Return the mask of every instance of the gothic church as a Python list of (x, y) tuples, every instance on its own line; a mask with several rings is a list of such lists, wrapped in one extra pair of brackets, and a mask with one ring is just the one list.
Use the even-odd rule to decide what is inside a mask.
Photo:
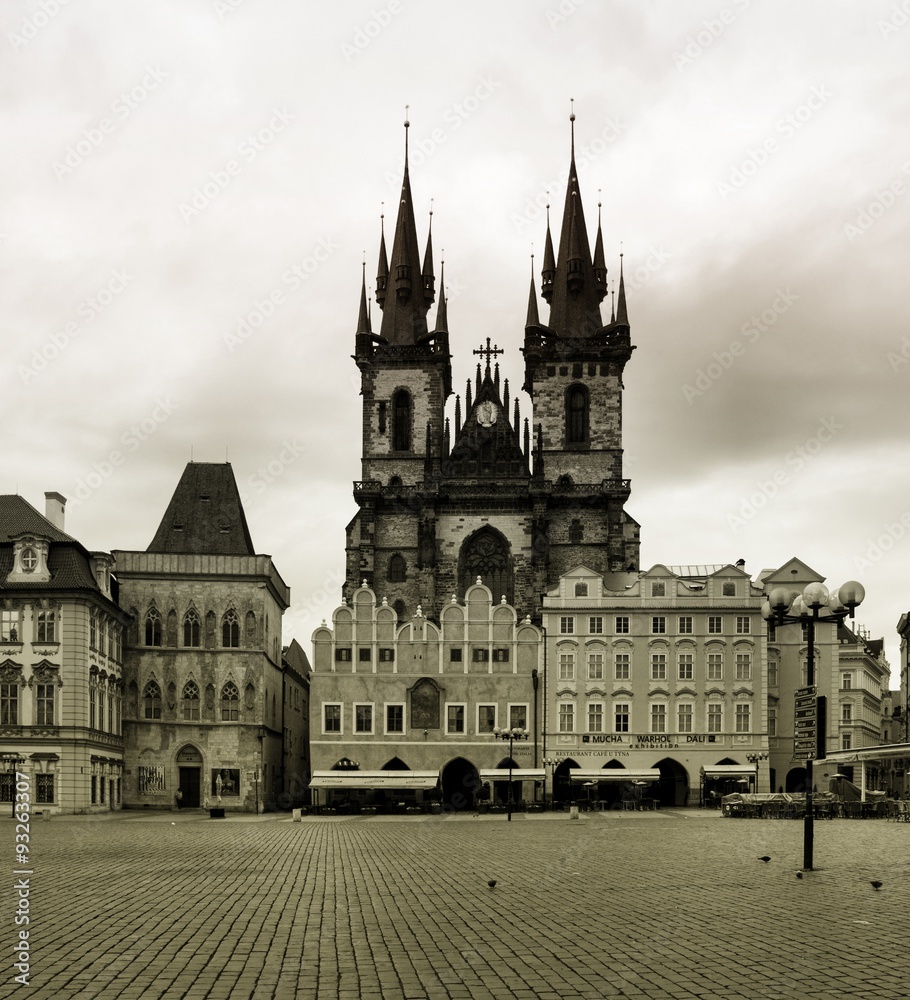
[(622, 468), (622, 375), (632, 350), (622, 274), (610, 323), (604, 324), (600, 307), (609, 290), (600, 218), (592, 257), (575, 165), (573, 116), (570, 168), (557, 253), (548, 222), (539, 294), (550, 309), (547, 324), (541, 323), (533, 278), (524, 335), (525, 389), (533, 402), (533, 417), (522, 420), (518, 398), (510, 405), (508, 380), (500, 384), (497, 348), (487, 341), (473, 352), (483, 359), (462, 398), (455, 396), (453, 421), (445, 412), (452, 389), (450, 341), (442, 271), (434, 327), (430, 329), (429, 313), (437, 297), (431, 233), (421, 260), (407, 160), (407, 121), (403, 183), (390, 257), (382, 233), (375, 293), (382, 315), (378, 332), (373, 331), (363, 279), (354, 358), (362, 376), (362, 471), (353, 491), (359, 510), (347, 528), (345, 599), (365, 583), (398, 612), (399, 621), (417, 612), (439, 621), (442, 607), (480, 578), (498, 600), (512, 605), (523, 615), (539, 616), (542, 596), (567, 570), (582, 564), (597, 573), (638, 570), (639, 526), (623, 509), (631, 490)]

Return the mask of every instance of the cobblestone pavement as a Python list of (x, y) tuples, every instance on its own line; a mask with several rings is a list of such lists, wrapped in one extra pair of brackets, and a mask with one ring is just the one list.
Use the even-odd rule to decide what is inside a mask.
[(197, 814), (122, 814), (112, 818), (63, 817), (33, 823), (31, 895), (31, 987), (14, 983), (14, 824), (0, 821), (8, 846), (0, 998), (255, 998), (432, 1000), (454, 998), (755, 998), (885, 998), (910, 996), (905, 954), (910, 877), (910, 826), (890, 822), (837, 820), (816, 823), (816, 871), (795, 877), (802, 861), (802, 822), (727, 819), (695, 811), (518, 816), (510, 823), (502, 816), (291, 818), (280, 816), (210, 819)]

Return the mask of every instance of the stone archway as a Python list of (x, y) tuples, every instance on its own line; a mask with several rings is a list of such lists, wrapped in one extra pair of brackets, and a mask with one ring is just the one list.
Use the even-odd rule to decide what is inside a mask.
[(570, 771), (579, 767), (578, 763), (570, 758), (561, 761), (553, 773), (553, 803), (560, 803), (571, 802), (575, 800), (576, 790), (572, 785)]
[(465, 539), (460, 550), (458, 560), (458, 576), (460, 593), (464, 593), (480, 577), (482, 582), (491, 592), (494, 605), (498, 604), (504, 595), (507, 603), (512, 604), (514, 596), (513, 565), (509, 541), (498, 531), (487, 524)]
[(441, 774), (442, 798), (444, 807), (457, 811), (461, 811), (474, 808), (476, 795), (481, 785), (479, 773), (476, 767), (468, 760), (458, 757), (448, 762), (444, 767)]
[(660, 803), (661, 807), (683, 807), (688, 804), (689, 790), (689, 782), (687, 770), (678, 762), (668, 757), (658, 762), (652, 766), (659, 770), (661, 776), (657, 787), (652, 789)]
[(803, 767), (795, 767), (790, 769), (787, 773), (785, 781), (785, 792), (806, 792), (806, 769)]

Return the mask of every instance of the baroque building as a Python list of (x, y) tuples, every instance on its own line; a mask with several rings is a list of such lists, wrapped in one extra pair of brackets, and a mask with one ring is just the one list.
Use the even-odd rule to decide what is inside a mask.
[(300, 748), (305, 729), (306, 659), (298, 649), (281, 650), (281, 622), (290, 594), (269, 555), (256, 554), (230, 464), (188, 463), (147, 551), (117, 551), (121, 606), (128, 610), (131, 622), (124, 653), (124, 802), (125, 806), (212, 806), (219, 798), (227, 810), (257, 811), (301, 799), (307, 774), (295, 772), (305, 757), (301, 750), (288, 759), (287, 746)]
[[(405, 621), (421, 606), (423, 615), (436, 622), (453, 594), (463, 595), (479, 576), (498, 602), (503, 599), (523, 615), (539, 616), (542, 595), (571, 567), (583, 563), (599, 573), (638, 569), (638, 525), (623, 509), (631, 490), (622, 468), (622, 379), (633, 349), (621, 272), (615, 310), (606, 324), (600, 310), (609, 288), (600, 218), (592, 255), (575, 165), (574, 118), (569, 175), (557, 250), (548, 223), (539, 295), (549, 308), (547, 323), (541, 323), (533, 278), (524, 335), (525, 389), (533, 404), (533, 415), (522, 418), (519, 400), (500, 379), (497, 358), (503, 352), (487, 338), (474, 352), (482, 360), (448, 416), (446, 406), (453, 392), (448, 318), (442, 269), (437, 292), (431, 234), (421, 259), (405, 144), (404, 176), (390, 256), (382, 232), (375, 289), (382, 320), (374, 333), (363, 281), (354, 356), (362, 380), (362, 468), (353, 492), (359, 510), (347, 528), (345, 596), (349, 601), (364, 582)], [(433, 328), (428, 315), (437, 299)]]
[(124, 743), (121, 736), (122, 638), (128, 619), (118, 606), (117, 581), (112, 575), (114, 561), (108, 553), (90, 552), (64, 530), (65, 497), (48, 491), (44, 516), (17, 494), (0, 496), (0, 765), (0, 802), (13, 802), (15, 771), (29, 774), (32, 808), (37, 811), (75, 813), (120, 809)]

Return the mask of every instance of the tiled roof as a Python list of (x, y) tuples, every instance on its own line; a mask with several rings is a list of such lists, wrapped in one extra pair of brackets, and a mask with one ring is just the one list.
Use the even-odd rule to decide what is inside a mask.
[(52, 541), (76, 541), (73, 538), (53, 525), (49, 520), (19, 495), (0, 495), (0, 542), (6, 542), (10, 537), (28, 532), (47, 537)]
[(189, 462), (185, 469), (158, 529), (147, 551), (161, 553), (228, 555), (255, 555), (233, 471), (229, 463), (201, 463)]

